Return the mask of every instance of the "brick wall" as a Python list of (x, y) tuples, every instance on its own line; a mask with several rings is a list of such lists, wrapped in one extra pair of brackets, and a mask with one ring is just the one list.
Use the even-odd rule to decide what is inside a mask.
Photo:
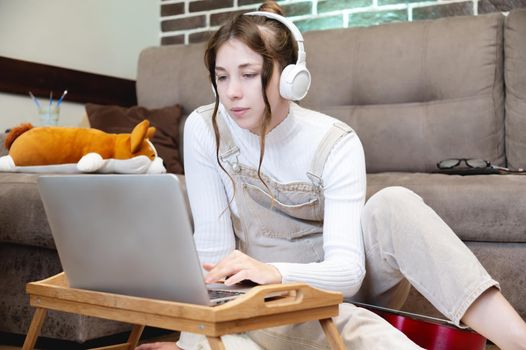
[[(288, 17), (303, 31), (376, 25), (383, 23), (398, 21), (410, 21), (460, 15), (475, 15), (498, 11), (506, 12), (519, 7), (526, 7), (526, 0), (347, 0), (283, 0), (278, 2)], [(218, 28), (231, 14), (256, 10), (262, 0), (161, 0), (160, 13), (161, 45), (194, 43), (207, 40), (208, 36)]]

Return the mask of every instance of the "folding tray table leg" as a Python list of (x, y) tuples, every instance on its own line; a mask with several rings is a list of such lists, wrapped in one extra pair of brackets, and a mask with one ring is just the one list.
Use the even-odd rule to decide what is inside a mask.
[(140, 325), (134, 324), (131, 332), (126, 343), (123, 343), (114, 345), (106, 346), (95, 348), (89, 350), (134, 350), (137, 346), (141, 335), (145, 327), (144, 325)]
[(319, 321), (322, 327), (328, 341), (331, 349), (336, 350), (345, 350), (345, 346), (337, 328), (336, 327), (331, 317), (326, 319), (320, 319)]
[(222, 341), (220, 337), (216, 337), (208, 336), (207, 337), (211, 350), (226, 350)]
[(134, 325), (128, 339), (128, 342), (130, 350), (134, 350), (137, 345), (139, 341), (143, 331), (145, 327), (144, 325)]
[(34, 347), (44, 321), (47, 314), (47, 309), (41, 308), (36, 308), (35, 312), (32, 319), (30, 326), (23, 345), (22, 350), (32, 350)]

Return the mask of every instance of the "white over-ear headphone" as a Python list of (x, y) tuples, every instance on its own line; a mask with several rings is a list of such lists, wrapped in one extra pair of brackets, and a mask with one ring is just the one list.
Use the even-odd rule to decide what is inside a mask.
[(286, 99), (296, 101), (303, 99), (306, 95), (310, 86), (311, 81), (311, 77), (310, 73), (306, 67), (306, 55), (303, 44), (304, 40), (302, 35), (298, 28), (293, 23), (293, 22), (282, 16), (274, 13), (263, 11), (247, 12), (245, 15), (257, 16), (261, 16), (277, 20), (285, 25), (290, 31), (297, 42), (298, 48), (298, 56), (296, 64), (290, 64), (283, 69), (280, 80), (280, 95)]

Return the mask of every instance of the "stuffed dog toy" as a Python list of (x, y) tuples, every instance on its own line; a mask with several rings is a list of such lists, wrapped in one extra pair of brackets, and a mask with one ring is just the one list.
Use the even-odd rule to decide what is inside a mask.
[(44, 172), (48, 170), (61, 172), (61, 168), (57, 167), (49, 169), (44, 166), (63, 165), (75, 163), (77, 172), (92, 172), (143, 173), (161, 173), (166, 171), (153, 145), (149, 140), (155, 132), (155, 128), (149, 126), (149, 121), (145, 120), (135, 126), (131, 134), (110, 134), (96, 129), (84, 128), (54, 127), (34, 127), (30, 124), (22, 124), (10, 131), (5, 140), (5, 146), (9, 151), (8, 155), (0, 158), (0, 171), (27, 171)]

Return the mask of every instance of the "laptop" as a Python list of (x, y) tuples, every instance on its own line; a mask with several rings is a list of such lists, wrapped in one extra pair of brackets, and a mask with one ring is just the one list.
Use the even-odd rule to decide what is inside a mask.
[(45, 175), (38, 178), (38, 186), (61, 263), (72, 288), (84, 289), (204, 305), (219, 305), (247, 291), (247, 287), (239, 286), (228, 287), (218, 284), (207, 286), (204, 281), (201, 265), (195, 248), (190, 218), (179, 180), (174, 174), (144, 175), (91, 175), (81, 174), (77, 175)]

